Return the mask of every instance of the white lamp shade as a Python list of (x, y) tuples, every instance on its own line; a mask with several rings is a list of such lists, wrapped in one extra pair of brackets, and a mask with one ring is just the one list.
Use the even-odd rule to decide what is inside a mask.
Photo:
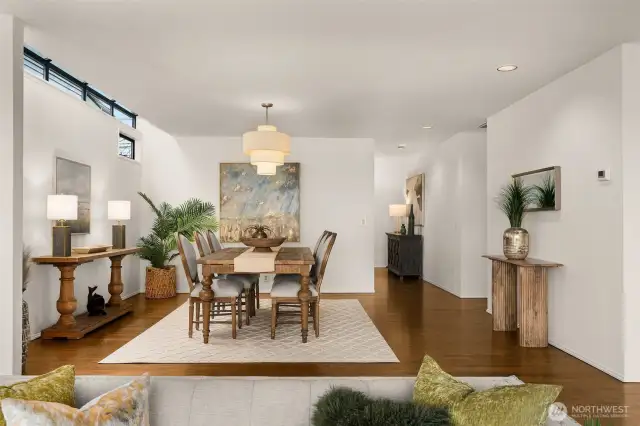
[(265, 150), (266, 151), (278, 151), (286, 155), (290, 154), (291, 148), (291, 140), (288, 135), (277, 131), (276, 126), (266, 125), (259, 126), (257, 131), (248, 132), (243, 134), (243, 151), (245, 155), (250, 155), (255, 151)]
[(396, 204), (392, 205), (389, 205), (389, 216), (392, 217), (405, 217), (407, 214), (407, 206), (404, 204)]
[(260, 162), (254, 165), (258, 166), (257, 167), (257, 174), (260, 175), (264, 175), (271, 176), (276, 174), (276, 169), (277, 165), (273, 163), (268, 163)]
[(131, 216), (131, 205), (130, 201), (108, 201), (108, 220), (130, 220)]
[(78, 197), (75, 195), (48, 195), (47, 202), (47, 218), (50, 220), (77, 220), (78, 210)]
[(250, 155), (250, 161), (252, 165), (256, 165), (260, 163), (272, 163), (276, 165), (284, 165), (284, 155), (281, 151), (263, 150), (254, 150)]

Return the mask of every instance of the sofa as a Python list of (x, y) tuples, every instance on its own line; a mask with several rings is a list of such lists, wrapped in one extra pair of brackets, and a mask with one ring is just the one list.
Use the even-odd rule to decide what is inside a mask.
[[(328, 377), (304, 378), (232, 377), (151, 377), (150, 422), (152, 426), (309, 426), (314, 402), (332, 386), (344, 386), (363, 391), (371, 396), (405, 400), (411, 400), (415, 378), (409, 377), (369, 378), (332, 378)], [(118, 376), (76, 376), (76, 406), (81, 406), (97, 396), (129, 381), (132, 377)], [(514, 385), (522, 383), (515, 376), (487, 378), (461, 378), (478, 390), (501, 385)], [(0, 385), (6, 385), (31, 378), (25, 376), (0, 376)], [(561, 423), (548, 420), (545, 426), (579, 426), (574, 420), (566, 419)]]

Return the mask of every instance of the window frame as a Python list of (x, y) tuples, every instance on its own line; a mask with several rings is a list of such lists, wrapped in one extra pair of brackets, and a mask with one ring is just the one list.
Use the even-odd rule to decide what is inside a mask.
[[(118, 156), (124, 158), (131, 160), (136, 161), (136, 140), (132, 137), (127, 135), (122, 132), (119, 132), (118, 145)], [(120, 139), (124, 139), (130, 142), (131, 142), (131, 155), (130, 157), (125, 155), (120, 154), (120, 149), (119, 145)]]
[[(128, 117), (131, 121), (131, 127), (135, 129), (137, 122), (137, 114), (120, 104), (114, 99), (110, 99), (98, 90), (87, 83), (75, 77), (66, 71), (54, 64), (51, 59), (44, 57), (25, 46), (24, 49), (24, 55), (30, 62), (38, 64), (42, 67), (43, 71), (41, 78), (53, 85), (58, 86), (64, 86), (60, 83), (50, 81), (50, 74), (52, 70), (58, 77), (68, 81), (72, 85), (81, 88), (81, 99), (86, 102), (90, 102), (89, 98), (94, 98), (100, 100), (110, 107), (108, 111), (100, 107), (101, 111), (113, 117), (121, 123), (127, 125), (128, 124), (116, 118), (115, 113), (116, 109), (123, 115)], [(23, 69), (30, 68), (27, 72), (35, 77), (40, 77), (33, 68), (26, 65), (23, 60)], [(61, 87), (60, 90), (67, 91), (72, 95), (76, 95), (70, 89), (64, 90)], [(92, 99), (91, 102), (96, 103)], [(130, 137), (123, 135), (129, 139)]]

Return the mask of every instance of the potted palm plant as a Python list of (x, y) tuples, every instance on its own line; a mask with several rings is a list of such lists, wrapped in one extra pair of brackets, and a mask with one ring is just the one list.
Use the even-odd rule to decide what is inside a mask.
[(155, 215), (150, 234), (140, 238), (137, 245), (139, 249), (137, 256), (151, 263), (146, 269), (145, 283), (146, 287), (145, 294), (147, 298), (166, 298), (176, 296), (176, 273), (175, 266), (168, 264), (178, 255), (176, 234), (184, 235), (191, 240), (195, 231), (218, 230), (218, 222), (215, 216), (215, 206), (211, 203), (192, 198), (175, 207), (165, 202), (157, 205), (144, 193), (138, 193), (151, 208)]
[(525, 259), (529, 251), (529, 234), (527, 230), (521, 227), (523, 219), (526, 213), (526, 209), (534, 200), (533, 188), (526, 186), (520, 178), (515, 178), (509, 184), (502, 188), (501, 192), (498, 198), (498, 205), (501, 210), (507, 217), (511, 227), (504, 231), (503, 238), (503, 254), (509, 259)]

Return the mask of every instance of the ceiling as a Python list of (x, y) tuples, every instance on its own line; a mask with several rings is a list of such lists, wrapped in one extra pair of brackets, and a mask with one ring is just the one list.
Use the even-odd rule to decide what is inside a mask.
[[(26, 42), (81, 78), (87, 80), (169, 133), (180, 135), (239, 135), (263, 122), (260, 102), (273, 101), (272, 122), (294, 137), (371, 137), (381, 152), (398, 152), (395, 146), (405, 142), (409, 154), (430, 143), (439, 142), (460, 131), (475, 129), (489, 116), (540, 87), (620, 43), (640, 39), (640, 2), (633, 0), (341, 0), (235, 1), (203, 0), (72, 1), (0, 0), (0, 12), (14, 13), (27, 23)], [(498, 73), (497, 66), (514, 63), (521, 67), (513, 73)]]

